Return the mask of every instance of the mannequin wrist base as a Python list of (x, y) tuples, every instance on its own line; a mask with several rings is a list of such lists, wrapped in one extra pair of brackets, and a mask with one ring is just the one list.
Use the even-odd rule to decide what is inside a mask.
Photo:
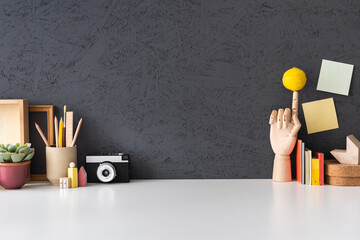
[(273, 175), (272, 177), (273, 181), (280, 182), (290, 182), (292, 181), (291, 170), (291, 164), (290, 155), (280, 155), (276, 154), (274, 160), (273, 171)]

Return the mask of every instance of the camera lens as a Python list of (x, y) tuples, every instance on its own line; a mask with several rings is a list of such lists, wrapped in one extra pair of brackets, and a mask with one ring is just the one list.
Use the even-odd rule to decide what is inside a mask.
[(110, 172), (106, 169), (107, 170), (103, 170), (102, 174), (104, 177), (108, 177), (110, 174)]
[(97, 175), (98, 179), (102, 182), (111, 182), (116, 176), (116, 170), (114, 166), (111, 163), (107, 162), (106, 162), (99, 165), (97, 171)]

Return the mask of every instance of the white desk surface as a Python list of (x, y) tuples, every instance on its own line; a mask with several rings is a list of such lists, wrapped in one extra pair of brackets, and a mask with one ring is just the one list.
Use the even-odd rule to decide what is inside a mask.
[(344, 187), (328, 186), (322, 187), (301, 185), (295, 182), (289, 183), (276, 183), (269, 180), (134, 180), (130, 183), (122, 184), (94, 184), (84, 188), (62, 190), (44, 183), (28, 183), (22, 190), (8, 190), (0, 189), (0, 239), (100, 239), (175, 240), (180, 239), (187, 240), (194, 239), (198, 240), (261, 239), (360, 239), (360, 187)]

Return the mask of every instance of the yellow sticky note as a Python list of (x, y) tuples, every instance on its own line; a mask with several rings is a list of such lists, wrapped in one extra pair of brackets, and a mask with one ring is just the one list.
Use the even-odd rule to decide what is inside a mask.
[(333, 98), (326, 99), (304, 103), (302, 105), (306, 123), (308, 134), (320, 132), (339, 128), (338, 123), (334, 102)]

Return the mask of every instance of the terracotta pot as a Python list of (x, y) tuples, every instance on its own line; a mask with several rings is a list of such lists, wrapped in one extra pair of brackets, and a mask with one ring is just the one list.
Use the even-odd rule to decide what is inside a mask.
[(68, 177), (68, 168), (70, 163), (73, 162), (77, 165), (77, 147), (75, 146), (73, 147), (65, 147), (61, 148), (51, 147), (46, 147), (46, 167), (47, 177), (50, 182), (54, 185), (59, 185), (59, 178), (66, 177)]
[(30, 173), (30, 165), (31, 161), (24, 161), (26, 162), (14, 163), (0, 163), (0, 185), (4, 187), (6, 189), (18, 189), (20, 188), (26, 183)]

